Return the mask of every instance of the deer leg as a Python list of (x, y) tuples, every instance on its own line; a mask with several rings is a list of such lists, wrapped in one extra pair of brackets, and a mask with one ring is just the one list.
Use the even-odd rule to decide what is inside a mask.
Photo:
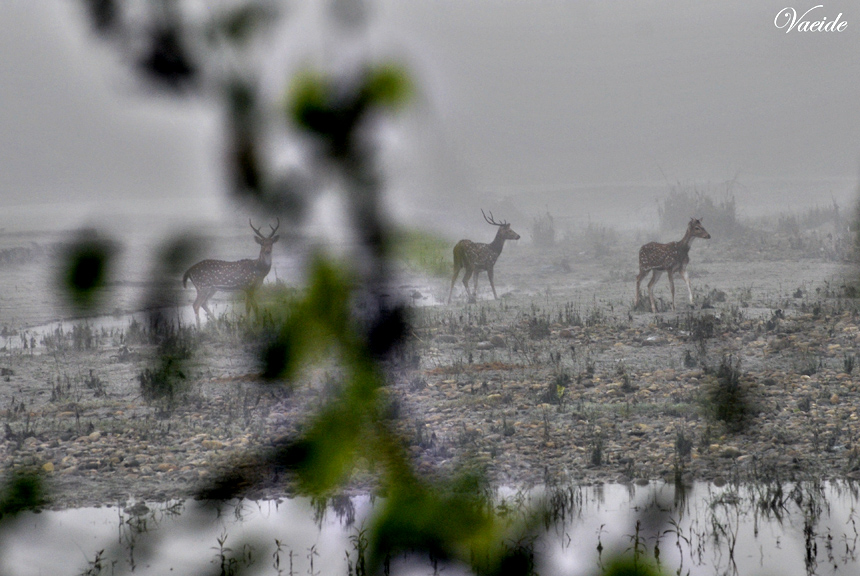
[(195, 300), (192, 305), (195, 314), (197, 327), (200, 328), (200, 324), (199, 309), (200, 309), (199, 302), (201, 292), (198, 289)]
[(474, 272), (472, 268), (467, 267), (464, 274), (462, 281), (468, 297), (471, 301), (472, 297), (472, 294), (470, 294), (469, 289), (468, 282)]
[(653, 293), (653, 286), (659, 279), (662, 274), (662, 270), (654, 269), (653, 272), (652, 277), (647, 286), (648, 290), (651, 307), (653, 313), (656, 313), (656, 306), (655, 299)]
[(461, 267), (459, 267), (455, 266), (454, 273), (453, 275), (449, 292), (448, 303), (449, 304), (451, 303), (451, 299), (453, 291), (456, 281), (461, 269)]
[(478, 279), (480, 272), (480, 270), (476, 270), (474, 274), (473, 296), (474, 300), (475, 299), (477, 298), (477, 289)]
[(689, 300), (690, 305), (692, 306), (694, 305), (692, 292), (691, 287), (691, 283), (687, 274), (686, 270), (682, 270), (682, 276), (684, 280), (688, 290)]
[(488, 278), (491, 286), (494, 297), (497, 301), (498, 298), (495, 291), (493, 275), (493, 269), (489, 268), (487, 271)]
[(256, 314), (257, 308), (255, 297), (255, 291), (253, 286), (246, 291), (245, 305), (246, 311), (246, 315), (250, 317), (251, 309), (253, 308)]
[(211, 288), (212, 287), (207, 286), (197, 287), (197, 294), (195, 300), (192, 304), (197, 321), (199, 326), (199, 311), (202, 305), (206, 309), (205, 305), (206, 299), (208, 299), (208, 294)]
[(640, 285), (642, 280), (647, 274), (649, 270), (645, 269), (646, 270), (641, 270), (637, 276), (636, 283), (636, 290), (634, 302), (634, 308), (638, 307), (640, 299)]
[(217, 288), (212, 287), (208, 287), (205, 291), (202, 299), (199, 305), (203, 308), (207, 315), (207, 318), (214, 318), (214, 315), (208, 307), (207, 304), (208, 299), (212, 296), (217, 292)]
[(675, 292), (673, 276), (673, 272), (670, 269), (668, 272), (668, 282), (669, 282), (672, 299), (672, 308), (675, 312)]

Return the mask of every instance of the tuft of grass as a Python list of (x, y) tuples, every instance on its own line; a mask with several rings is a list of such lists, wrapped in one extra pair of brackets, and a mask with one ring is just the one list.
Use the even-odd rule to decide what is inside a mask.
[(533, 307), (532, 315), (528, 317), (527, 323), (528, 329), (528, 334), (531, 339), (539, 340), (550, 336), (550, 317), (540, 313)]
[(568, 387), (573, 381), (571, 377), (567, 372), (562, 370), (556, 373), (555, 377), (548, 382), (547, 387), (541, 396), (540, 401), (549, 404), (562, 406), (563, 405)]
[(810, 376), (818, 372), (823, 366), (821, 358), (810, 352), (805, 352), (802, 357), (799, 364), (795, 368), (795, 370), (798, 374), (803, 375)]
[(602, 435), (596, 435), (592, 440), (590, 452), (590, 461), (591, 465), (597, 467), (603, 465), (603, 457), (604, 441)]
[(171, 357), (162, 357), (160, 363), (152, 368), (146, 368), (138, 374), (138, 380), (142, 396), (148, 402), (158, 404), (161, 411), (168, 413), (177, 405), (187, 390), (188, 382), (180, 361)]

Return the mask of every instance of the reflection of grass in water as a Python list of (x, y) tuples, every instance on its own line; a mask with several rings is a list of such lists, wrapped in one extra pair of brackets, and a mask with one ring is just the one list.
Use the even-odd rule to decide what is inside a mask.
[[(587, 559), (589, 550), (596, 550), (596, 574), (635, 575), (684, 574), (687, 560), (703, 566), (715, 561), (714, 573), (725, 573), (746, 555), (750, 545), (740, 537), (752, 523), (767, 534), (769, 525), (794, 527), (800, 522), (808, 566), (831, 565), (837, 570), (856, 562), (857, 528), (853, 510), (841, 534), (826, 524), (832, 509), (839, 509), (843, 498), (856, 499), (857, 489), (853, 482), (825, 484), (819, 480), (782, 481), (771, 471), (763, 470), (758, 482), (701, 487), (675, 486), (671, 493), (664, 487), (642, 489), (630, 487), (621, 496), (604, 493), (605, 487), (589, 487), (563, 482), (532, 490), (520, 490), (508, 496), (485, 494), (482, 499), (451, 502), (493, 507), (506, 522), (531, 522), (538, 532), (567, 533), (571, 527), (589, 524), (595, 507), (612, 508), (623, 502), (643, 502), (642, 495), (648, 495), (648, 502), (625, 530), (606, 530), (606, 524), (601, 524), (593, 541), (582, 538), (554, 552)], [(362, 523), (358, 527), (340, 516), (344, 507), (355, 513), (351, 498), (343, 496), (318, 500), (307, 513), (315, 518), (332, 510), (350, 531), (345, 549), (335, 550), (312, 547), (295, 550), (280, 539), (238, 541), (224, 529), (209, 548), (215, 574), (241, 574), (264, 561), (261, 574), (319, 573), (318, 560), (330, 555), (345, 559), (348, 576), (370, 573), (369, 556), (372, 549), (371, 528)], [(175, 516), (183, 511), (180, 503), (136, 512), (138, 505), (120, 514), (121, 548), (133, 571), (135, 548), (147, 545), (147, 539), (168, 536), (169, 525), (159, 526), (159, 515)], [(524, 568), (517, 574), (534, 574), (535, 533), (499, 541), (507, 556)], [(91, 552), (84, 574), (100, 574), (120, 563), (117, 549), (107, 553), (103, 550)], [(399, 564), (408, 556), (387, 556), (382, 565), (388, 567), (393, 557), (400, 567), (442, 566), (440, 557), (414, 553), (406, 564)], [(453, 493), (481, 494), (486, 488), (468, 477), (460, 484), (452, 486)], [(230, 504), (219, 515), (233, 517), (237, 523), (254, 521), (253, 514), (243, 519), (241, 501), (229, 515)], [(665, 552), (675, 549), (674, 559)], [(609, 546), (602, 542), (611, 534)], [(382, 499), (374, 507), (386, 505)]]

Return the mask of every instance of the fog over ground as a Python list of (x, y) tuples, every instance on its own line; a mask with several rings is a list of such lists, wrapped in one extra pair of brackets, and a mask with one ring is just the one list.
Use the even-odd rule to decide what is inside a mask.
[[(790, 5), (799, 13), (848, 23), (842, 32), (787, 32), (774, 24), (787, 0), (696, 3), (671, 1), (605, 2), (474, 0), (371, 1), (366, 29), (354, 38), (338, 37), (325, 15), (325, 2), (289, 1), (285, 23), (271, 34), (270, 93), (276, 99), (290, 73), (300, 64), (323, 64), (358, 53), (405, 61), (416, 79), (420, 94), (409, 112), (386, 128), (385, 145), (392, 205), (399, 218), (451, 233), (481, 225), (479, 206), (498, 210), (500, 217), (512, 219), (514, 210), (527, 217), (547, 209), (575, 223), (590, 219), (653, 228), (656, 202), (673, 183), (691, 184), (719, 192), (732, 179), (741, 217), (836, 202), (843, 206), (854, 201), (860, 164), (860, 117), (856, 91), (860, 83), (860, 13), (855, 2), (833, 1)], [(242, 226), (246, 214), (227, 211), (220, 162), (219, 118), (214, 104), (198, 100), (175, 101), (138, 88), (119, 55), (92, 37), (79, 3), (68, 0), (9, 0), (0, 6), (0, 229), (55, 228), (150, 215), (181, 223), (220, 219)], [(207, 15), (207, 2), (191, 3), (198, 17)]]

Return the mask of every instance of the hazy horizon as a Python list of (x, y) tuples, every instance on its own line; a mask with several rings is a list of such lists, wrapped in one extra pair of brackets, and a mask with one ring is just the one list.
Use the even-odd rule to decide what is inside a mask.
[[(741, 216), (820, 205), (852, 203), (860, 173), (860, 118), (854, 101), (860, 73), (860, 11), (849, 2), (826, 3), (817, 12), (832, 19), (840, 13), (849, 26), (840, 33), (787, 33), (773, 25), (783, 0), (749, 5), (740, 1), (691, 6), (665, 0), (638, 4), (550, 2), (530, 2), (372, 1), (367, 28), (358, 38), (337, 36), (320, 2), (291, 1), (283, 25), (271, 36), (272, 56), (261, 84), (274, 102), (286, 87), (291, 71), (308, 62), (328, 67), (358, 55), (405, 62), (415, 79), (419, 95), (407, 113), (386, 126), (385, 149), (390, 205), (397, 220), (442, 228), (483, 208), (517, 197), (523, 214), (543, 212), (545, 198), (562, 195), (562, 210), (579, 219), (613, 214), (620, 222), (634, 222), (675, 184), (720, 188), (732, 179)], [(223, 177), (220, 120), (215, 104), (197, 99), (175, 100), (140, 89), (117, 53), (91, 35), (80, 4), (14, 0), (0, 5), (0, 76), (0, 226), (17, 227), (43, 219), (64, 227), (137, 211), (136, 204), (191, 224), (224, 217), (240, 225), (248, 214), (230, 208)], [(600, 205), (590, 189), (605, 189)]]

